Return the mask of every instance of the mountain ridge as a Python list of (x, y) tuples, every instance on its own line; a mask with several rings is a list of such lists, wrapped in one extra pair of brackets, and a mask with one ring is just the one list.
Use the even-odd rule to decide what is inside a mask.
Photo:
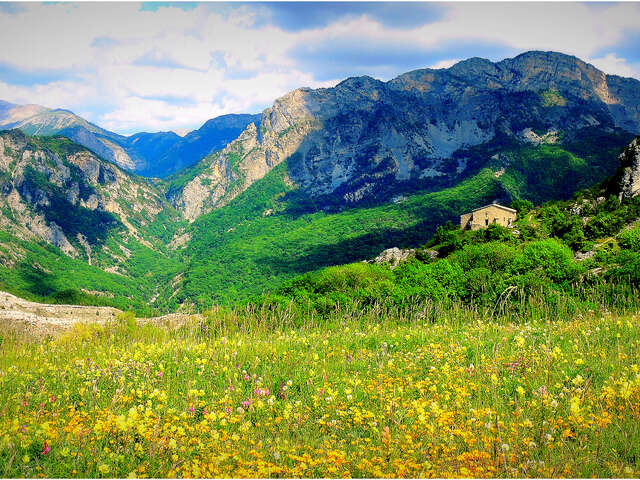
[[(450, 177), (452, 170), (460, 173), (478, 159), (459, 159), (453, 164), (453, 155), (463, 149), (489, 142), (498, 137), (534, 142), (548, 134), (548, 141), (563, 141), (562, 137), (575, 136), (582, 129), (595, 126), (604, 131), (640, 132), (640, 81), (609, 75), (576, 58), (555, 52), (533, 52), (497, 62), (477, 58), (462, 61), (447, 69), (421, 69), (405, 73), (385, 83), (368, 76), (347, 78), (332, 88), (299, 88), (275, 100), (273, 105), (263, 111), (259, 129), (251, 125), (220, 153), (204, 160), (198, 175), (184, 186), (184, 195), (173, 196), (173, 204), (194, 204), (190, 214), (191, 220), (226, 203), (283, 160), (289, 158), (291, 179), (311, 198), (341, 197), (339, 203), (350, 204), (392, 196), (395, 190), (412, 183), (423, 188), (438, 184)], [(210, 185), (208, 191), (197, 186), (198, 182)]]
[(211, 152), (222, 148), (239, 134), (250, 121), (256, 121), (256, 117), (248, 114), (230, 114), (210, 119), (199, 128), (182, 137), (173, 132), (141, 132), (127, 136), (108, 131), (66, 109), (58, 108), (53, 109), (34, 104), (18, 105), (0, 100), (0, 128), (7, 129), (18, 128), (31, 135), (62, 135), (90, 149), (105, 159), (114, 162), (122, 168), (149, 177), (164, 177), (180, 169), (194, 164)]

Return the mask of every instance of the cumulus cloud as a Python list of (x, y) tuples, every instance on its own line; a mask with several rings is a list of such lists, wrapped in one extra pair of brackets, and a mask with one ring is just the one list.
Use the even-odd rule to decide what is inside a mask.
[(385, 80), (414, 68), (445, 68), (457, 60), (478, 55), (495, 61), (531, 49), (554, 50), (578, 56), (609, 73), (639, 77), (640, 4), (515, 3), (314, 3), (202, 3), (155, 2), (151, 3), (102, 3), (0, 4), (0, 78), (0, 99), (70, 109), (95, 123), (121, 133), (194, 128), (216, 115), (238, 112), (257, 112), (270, 105), (274, 99), (295, 88), (331, 86), (349, 76), (366, 74)]

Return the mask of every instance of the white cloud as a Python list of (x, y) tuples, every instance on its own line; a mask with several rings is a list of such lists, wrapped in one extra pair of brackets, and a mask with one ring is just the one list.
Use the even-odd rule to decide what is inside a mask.
[[(265, 24), (257, 28), (252, 25), (264, 7), (202, 4), (193, 9), (160, 8), (155, 11), (141, 11), (139, 3), (116, 3), (44, 4), (27, 3), (19, 12), (0, 12), (0, 69), (0, 99), (19, 103), (36, 103), (52, 107), (68, 108), (85, 115), (93, 122), (119, 132), (164, 130), (196, 127), (213, 116), (234, 112), (255, 112), (271, 104), (274, 99), (295, 88), (329, 86), (340, 80), (338, 73), (323, 76), (325, 82), (289, 54), (298, 45), (332, 44), (340, 39), (356, 39), (349, 48), (358, 49), (358, 42), (392, 45), (399, 51), (406, 47), (414, 52), (435, 51), (440, 57), (425, 60), (423, 66), (448, 67), (464, 54), (459, 45), (495, 45), (510, 51), (537, 49), (562, 51), (590, 61), (606, 72), (639, 77), (639, 67), (613, 51), (629, 32), (637, 32), (640, 24), (640, 5), (636, 3), (594, 5), (569, 3), (439, 3), (446, 12), (441, 19), (417, 28), (398, 28), (387, 26), (365, 14), (334, 22), (323, 28), (290, 32)], [(382, 76), (390, 77), (403, 72), (400, 62), (378, 68)], [(23, 79), (35, 72), (41, 80), (32, 85)]]
[(588, 59), (589, 62), (599, 69), (607, 73), (627, 77), (631, 77), (640, 78), (640, 64), (628, 63), (626, 59), (617, 57), (615, 54), (608, 54), (603, 57)]

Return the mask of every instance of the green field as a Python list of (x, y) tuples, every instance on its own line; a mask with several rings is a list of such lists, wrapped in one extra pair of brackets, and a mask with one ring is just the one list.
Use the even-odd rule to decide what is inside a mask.
[(294, 328), (289, 314), (264, 310), (230, 313), (219, 310), (183, 327), (135, 326), (131, 316), (105, 328), (78, 324), (74, 330), (44, 342), (2, 332), (0, 358), (0, 469), (4, 477), (553, 477), (632, 477), (640, 475), (640, 325), (638, 315), (597, 309), (566, 314), (562, 320), (547, 320), (551, 306), (534, 299), (536, 314), (492, 316), (490, 312), (459, 305), (416, 303), (403, 309), (341, 309), (322, 319), (310, 317)]

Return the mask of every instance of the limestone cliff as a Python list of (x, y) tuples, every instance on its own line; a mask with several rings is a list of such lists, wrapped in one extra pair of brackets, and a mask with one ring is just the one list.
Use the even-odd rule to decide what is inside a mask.
[(509, 138), (534, 144), (566, 142), (582, 129), (595, 127), (601, 131), (623, 130), (634, 133), (640, 132), (640, 81), (608, 75), (577, 58), (552, 52), (530, 52), (495, 63), (477, 57), (461, 62), (448, 69), (423, 69), (404, 74), (386, 83), (369, 77), (350, 78), (331, 88), (314, 90), (302, 88), (285, 95), (262, 113), (259, 128), (254, 123), (222, 151), (207, 158), (181, 190), (172, 192), (170, 201), (191, 219), (225, 204), (278, 164), (287, 160), (290, 177), (308, 197), (332, 203), (352, 204), (373, 199), (384, 199), (409, 186), (428, 187), (454, 181), (464, 175), (469, 162), (456, 152), (497, 139)]
[(124, 236), (129, 235), (148, 243), (139, 230), (150, 223), (168, 205), (156, 188), (145, 180), (131, 175), (123, 171), (114, 164), (103, 160), (88, 150), (61, 137), (47, 138), (30, 137), (17, 130), (0, 132), (0, 222), (3, 229), (23, 239), (37, 238), (56, 246), (69, 256), (81, 256), (91, 263), (92, 251), (103, 246), (110, 231), (120, 231)]
[(636, 137), (632, 143), (626, 148), (620, 156), (621, 169), (619, 186), (620, 190), (619, 199), (622, 200), (634, 197), (640, 194), (640, 137)]

